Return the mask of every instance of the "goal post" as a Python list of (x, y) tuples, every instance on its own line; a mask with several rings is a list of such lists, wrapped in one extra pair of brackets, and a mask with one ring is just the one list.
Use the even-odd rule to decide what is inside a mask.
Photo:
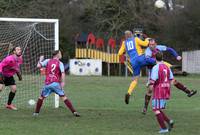
[[(10, 53), (10, 49), (15, 46), (19, 46), (22, 48), (23, 56), (23, 63), (21, 69), (23, 77), (23, 81), (19, 82), (17, 78), (15, 78), (17, 86), (17, 93), (14, 102), (18, 106), (27, 106), (28, 100), (31, 99), (37, 100), (38, 97), (41, 91), (42, 87), (44, 83), (44, 76), (40, 75), (40, 73), (36, 66), (40, 55), (44, 55), (46, 59), (47, 58), (52, 58), (52, 50), (59, 50), (59, 19), (43, 19), (21, 18), (0, 18), (0, 62), (4, 58)], [(56, 95), (51, 97), (47, 99), (45, 106), (52, 106), (58, 109), (59, 105), (59, 96), (55, 94)], [(8, 94), (9, 90), (4, 90), (0, 94), (0, 103), (4, 104), (7, 102)], [(10, 88), (5, 88), (8, 89)]]

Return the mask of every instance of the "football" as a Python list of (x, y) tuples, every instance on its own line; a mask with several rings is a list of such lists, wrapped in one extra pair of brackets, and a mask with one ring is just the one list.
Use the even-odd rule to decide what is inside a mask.
[(35, 100), (31, 99), (28, 101), (28, 104), (32, 106), (35, 105), (36, 101), (35, 103)]
[(160, 8), (164, 8), (165, 6), (165, 2), (161, 0), (157, 0), (154, 5), (156, 6), (154, 7)]

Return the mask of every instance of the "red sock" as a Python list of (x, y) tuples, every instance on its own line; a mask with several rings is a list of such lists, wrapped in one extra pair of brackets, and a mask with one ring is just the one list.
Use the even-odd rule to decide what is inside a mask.
[(168, 123), (170, 122), (170, 119), (166, 116), (164, 112), (160, 111), (162, 115), (164, 120)]
[(76, 110), (74, 109), (72, 104), (70, 100), (69, 99), (65, 99), (67, 100), (64, 100), (65, 105), (69, 108), (72, 113), (76, 112)]
[(35, 108), (35, 113), (39, 113), (42, 105), (43, 104), (43, 100), (45, 99), (41, 99), (39, 98), (37, 102), (36, 109)]
[(166, 128), (163, 117), (161, 113), (157, 114), (156, 113), (156, 117), (159, 124), (162, 129), (166, 129)]
[(187, 87), (186, 87), (181, 83), (176, 80), (175, 79), (175, 83), (174, 86), (179, 89), (183, 91), (188, 94), (191, 92), (189, 91), (191, 90), (187, 89)]

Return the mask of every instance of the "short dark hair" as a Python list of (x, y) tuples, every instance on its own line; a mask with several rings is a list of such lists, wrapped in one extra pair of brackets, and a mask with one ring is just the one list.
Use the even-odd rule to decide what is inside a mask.
[(19, 46), (14, 46), (16, 47), (12, 47), (11, 52), (14, 53), (14, 50), (15, 52), (17, 47), (22, 48)]
[(161, 52), (157, 52), (156, 55), (156, 60), (158, 61), (162, 61), (163, 59), (163, 53)]
[(53, 57), (59, 53), (60, 51), (61, 50), (56, 50), (54, 51), (53, 51), (52, 55)]
[(16, 50), (17, 46), (16, 46), (12, 48), (11, 52), (14, 52)]

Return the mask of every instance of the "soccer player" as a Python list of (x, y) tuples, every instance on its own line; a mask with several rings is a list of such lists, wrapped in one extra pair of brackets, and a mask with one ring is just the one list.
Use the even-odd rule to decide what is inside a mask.
[[(157, 52), (156, 55), (156, 60), (157, 64), (153, 67), (151, 77), (150, 84), (150, 88), (153, 92), (152, 104), (153, 112), (154, 112), (158, 122), (160, 126), (160, 130), (159, 133), (166, 133), (170, 131), (174, 124), (173, 120), (170, 120), (164, 112), (163, 109), (165, 109), (166, 104), (166, 100), (169, 100), (170, 96), (170, 83), (172, 79), (173, 81), (173, 75), (170, 69), (163, 62), (163, 56), (162, 52)], [(165, 122), (168, 124), (168, 128), (166, 127)]]
[(43, 88), (40, 96), (38, 99), (36, 106), (35, 111), (32, 115), (37, 116), (39, 113), (44, 99), (49, 96), (52, 92), (58, 94), (65, 104), (70, 110), (73, 114), (74, 116), (79, 117), (80, 115), (74, 108), (71, 102), (67, 97), (65, 94), (63, 89), (65, 85), (65, 74), (64, 67), (63, 63), (58, 59), (61, 59), (62, 57), (61, 51), (57, 50), (53, 52), (53, 58), (44, 60), (44, 58), (45, 57), (41, 56), (39, 61), (37, 65), (38, 68), (45, 67), (46, 67), (46, 75), (45, 84)]
[[(150, 47), (146, 48), (145, 55), (147, 57), (155, 58), (156, 53), (160, 51), (162, 52), (167, 51), (170, 53), (179, 61), (182, 59), (181, 56), (179, 56), (175, 50), (169, 47), (162, 45), (157, 45), (156, 41), (154, 40), (156, 39), (150, 39), (149, 46)], [(180, 82), (174, 79), (173, 78), (172, 83), (173, 85), (180, 90), (186, 93), (188, 97), (190, 97), (196, 94), (198, 92), (195, 90), (191, 90), (189, 89)], [(146, 91), (144, 106), (143, 110), (143, 114), (147, 114), (146, 113), (148, 107), (149, 101), (150, 103), (151, 95), (152, 91), (149, 89), (148, 82), (147, 85), (147, 93)], [(149, 74), (148, 80), (149, 82), (150, 75), (152, 71), (151, 67), (151, 65), (148, 70)], [(165, 65), (166, 63), (169, 68), (170, 64), (166, 62), (165, 62)]]
[(132, 68), (134, 72), (133, 77), (133, 79), (129, 87), (127, 94), (125, 94), (125, 103), (127, 104), (129, 103), (129, 99), (131, 94), (135, 88), (137, 84), (139, 77), (141, 68), (148, 65), (154, 65), (155, 63), (155, 59), (150, 58), (146, 58), (143, 51), (142, 50), (142, 46), (147, 47), (149, 43), (149, 41), (150, 40), (146, 39), (144, 41), (137, 37), (134, 37), (131, 31), (127, 30), (126, 32), (125, 30), (125, 41), (122, 42), (122, 45), (118, 53), (119, 58), (124, 53), (126, 52), (128, 55), (130, 59), (130, 62), (132, 66)]
[(12, 104), (12, 102), (15, 96), (17, 87), (14, 79), (14, 75), (17, 74), (18, 77), (20, 82), (22, 79), (22, 77), (20, 71), (20, 66), (22, 63), (23, 62), (22, 57), (22, 51), (20, 47), (19, 46), (15, 47), (14, 47), (11, 52), (14, 53), (6, 57), (1, 61), (0, 66), (0, 91), (2, 91), (4, 86), (9, 86), (10, 88), (10, 92), (8, 98), (7, 105), (6, 103), (6, 108), (13, 110), (17, 110), (17, 108), (16, 106)]

